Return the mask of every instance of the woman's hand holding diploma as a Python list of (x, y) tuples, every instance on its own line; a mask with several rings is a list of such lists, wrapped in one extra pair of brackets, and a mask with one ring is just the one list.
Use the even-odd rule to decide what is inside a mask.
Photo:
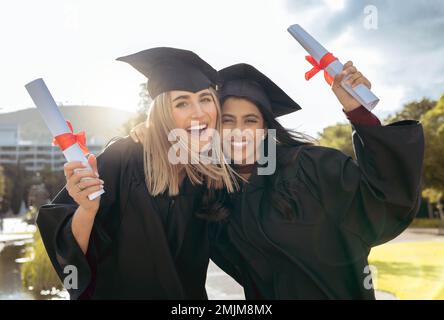
[(93, 155), (89, 155), (88, 162), (93, 171), (88, 170), (87, 166), (78, 161), (68, 162), (64, 164), (64, 171), (66, 178), (66, 188), (69, 194), (79, 206), (72, 219), (72, 225), (71, 223), (72, 232), (79, 246), (85, 255), (87, 250), (90, 236), (95, 217), (98, 211), (101, 197), (100, 196), (91, 201), (88, 196), (93, 193), (103, 189), (103, 180), (99, 179), (98, 174), (96, 157)]
[(351, 111), (361, 106), (361, 103), (352, 96), (341, 86), (341, 82), (346, 78), (345, 82), (349, 84), (354, 87), (360, 84), (364, 85), (369, 89), (371, 89), (371, 85), (370, 81), (360, 73), (354, 65), (352, 61), (348, 61), (344, 66), (343, 71), (339, 73), (334, 77), (332, 85), (332, 90), (342, 105), (345, 112)]
[(92, 171), (86, 170), (87, 166), (78, 161), (68, 162), (64, 164), (64, 173), (66, 177), (66, 189), (73, 200), (81, 207), (94, 215), (97, 213), (100, 202), (100, 196), (93, 200), (89, 200), (88, 195), (103, 189), (103, 180), (98, 178), (97, 167), (97, 162), (94, 155), (90, 155), (88, 158), (88, 162), (92, 169)]

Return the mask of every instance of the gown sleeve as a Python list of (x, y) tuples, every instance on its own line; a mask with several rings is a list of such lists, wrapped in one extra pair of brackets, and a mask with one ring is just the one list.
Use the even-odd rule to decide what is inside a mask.
[(370, 247), (389, 241), (401, 233), (411, 222), (419, 209), (421, 194), (421, 181), (424, 152), (424, 139), (422, 126), (418, 121), (406, 120), (385, 126), (365, 125), (352, 124), (353, 145), (357, 161), (335, 149), (317, 146), (309, 146), (303, 147), (299, 155), (299, 164), (298, 174), (306, 186), (319, 200), (328, 216), (336, 222), (343, 231), (352, 233)]
[(41, 207), (38, 214), (37, 223), (41, 236), (49, 257), (62, 283), (68, 274), (66, 266), (74, 266), (77, 270), (77, 285), (71, 282), (72, 289), (67, 288), (71, 299), (80, 299), (91, 298), (94, 289), (97, 265), (108, 253), (119, 222), (119, 217), (118, 213), (122, 156), (124, 147), (124, 138), (108, 146), (97, 158), (97, 166), (100, 177), (104, 182), (105, 193), (101, 195), (100, 204), (93, 226), (88, 247), (86, 254), (83, 253), (72, 233), (71, 224), (73, 215), (78, 207), (64, 187), (51, 202)]
[(381, 125), (381, 123), (377, 116), (375, 115), (364, 107), (362, 106), (361, 106), (351, 111), (346, 112), (344, 109), (343, 111), (347, 118), (352, 124), (369, 125)]

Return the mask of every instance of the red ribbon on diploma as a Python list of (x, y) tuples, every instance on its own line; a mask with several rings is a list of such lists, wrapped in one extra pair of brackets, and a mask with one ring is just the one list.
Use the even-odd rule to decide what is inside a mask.
[(319, 71), (324, 70), (324, 77), (326, 81), (329, 85), (331, 85), (333, 81), (333, 77), (325, 70), (326, 68), (329, 64), (337, 59), (332, 53), (328, 52), (323, 56), (318, 64), (316, 60), (311, 56), (310, 55), (305, 57), (308, 62), (313, 65), (313, 68), (305, 73), (305, 78), (307, 81), (310, 79), (319, 72)]
[(59, 146), (61, 149), (63, 151), (71, 146), (76, 143), (79, 145), (83, 153), (86, 155), (90, 153), (87, 147), (86, 146), (86, 139), (85, 132), (82, 131), (82, 132), (74, 134), (72, 124), (68, 121), (66, 121), (69, 128), (70, 128), (71, 132), (72, 133), (67, 133), (56, 136), (51, 143), (55, 146)]

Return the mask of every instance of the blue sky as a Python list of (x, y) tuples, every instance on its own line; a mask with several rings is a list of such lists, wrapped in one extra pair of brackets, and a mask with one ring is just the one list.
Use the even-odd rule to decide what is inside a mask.
[[(88, 104), (106, 106), (135, 111), (138, 103), (139, 84), (145, 81), (144, 77), (123, 63), (115, 61), (117, 57), (155, 46), (172, 46), (193, 50), (217, 69), (240, 61), (250, 63), (269, 76), (295, 99), (304, 109), (282, 119), (284, 125), (314, 135), (324, 127), (345, 119), (338, 102), (320, 75), (308, 82), (303, 77), (309, 66), (304, 59), (305, 52), (286, 30), (289, 24), (298, 23), (315, 36), (343, 62), (351, 59), (373, 84), (373, 90), (382, 100), (374, 111), (381, 116), (394, 111), (407, 101), (425, 96), (436, 99), (444, 92), (444, 2), (437, 0), (376, 0), (371, 2), (356, 0), (233, 0), (215, 1), (211, 0), (163, 1), (110, 0), (106, 1), (90, 0), (65, 1), (47, 0), (33, 1), (17, 0), (0, 3), (0, 112), (12, 111), (34, 106), (23, 85), (38, 77), (43, 77), (57, 101), (67, 104)], [(365, 7), (372, 4), (377, 11), (377, 29), (365, 28)]]

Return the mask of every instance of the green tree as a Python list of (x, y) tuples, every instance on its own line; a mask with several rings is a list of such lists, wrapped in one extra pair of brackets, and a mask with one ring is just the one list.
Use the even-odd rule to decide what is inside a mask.
[(319, 144), (323, 146), (334, 148), (339, 150), (346, 154), (351, 156), (355, 158), (352, 142), (351, 132), (351, 125), (348, 123), (340, 123), (324, 128), (323, 132), (319, 134)]
[(24, 179), (25, 173), (24, 175), (25, 168), (21, 165), (20, 160), (15, 167), (14, 174), (13, 172), (14, 177), (14, 181), (11, 198), (11, 209), (14, 214), (18, 214), (20, 210), (22, 203), (24, 200)]
[(7, 195), (6, 190), (7, 192), (6, 185), (6, 177), (4, 171), (4, 167), (0, 165), (0, 220), (1, 218), (2, 213), (3, 213), (7, 211), (5, 207), (6, 203), (6, 197)]
[(21, 268), (21, 275), (23, 287), (28, 290), (31, 286), (36, 297), (41, 299), (40, 291), (45, 290), (50, 290), (54, 288), (62, 290), (63, 286), (54, 269), (49, 258), (43, 243), (39, 232), (37, 231), (34, 235), (34, 242), (27, 244), (25, 253), (23, 257), (28, 258), (33, 257), (33, 259), (23, 264)]
[[(443, 204), (444, 196), (444, 165), (443, 161), (444, 157), (444, 94), (438, 102), (425, 98), (419, 101), (412, 101), (404, 105), (401, 110), (383, 121), (386, 124), (397, 121), (408, 120), (420, 120), (423, 126), (426, 144), (423, 172), (423, 191), (422, 195), (426, 199), (438, 209), (440, 215), (444, 220), (444, 208)], [(321, 132), (319, 141), (321, 145), (338, 149), (354, 157), (351, 136), (351, 125), (340, 123), (326, 128)]]
[(0, 198), (4, 196), (5, 194), (5, 178), (4, 169), (2, 165), (0, 165)]
[(3, 164), (4, 184), (4, 195), (1, 208), (0, 209), (1, 212), (8, 212), (10, 209), (15, 215), (19, 212), (22, 202), (24, 199), (24, 167), (20, 163), (16, 164)]
[(57, 194), (64, 186), (66, 182), (65, 176), (63, 171), (55, 171), (51, 170), (50, 164), (46, 164), (43, 169), (39, 173), (40, 178), (42, 183), (43, 183), (49, 194), (50, 199), (53, 199)]
[(408, 120), (420, 120), (422, 116), (430, 110), (435, 107), (436, 101), (427, 98), (423, 98), (419, 101), (412, 101), (404, 105), (401, 110), (390, 116), (386, 118), (383, 122), (386, 124), (392, 123), (397, 121)]
[(423, 124), (426, 146), (424, 161), (424, 189), (423, 196), (427, 198), (432, 203), (436, 204), (440, 217), (444, 220), (443, 202), (444, 186), (444, 165), (443, 161), (444, 157), (444, 93), (434, 107), (425, 113), (421, 119)]

